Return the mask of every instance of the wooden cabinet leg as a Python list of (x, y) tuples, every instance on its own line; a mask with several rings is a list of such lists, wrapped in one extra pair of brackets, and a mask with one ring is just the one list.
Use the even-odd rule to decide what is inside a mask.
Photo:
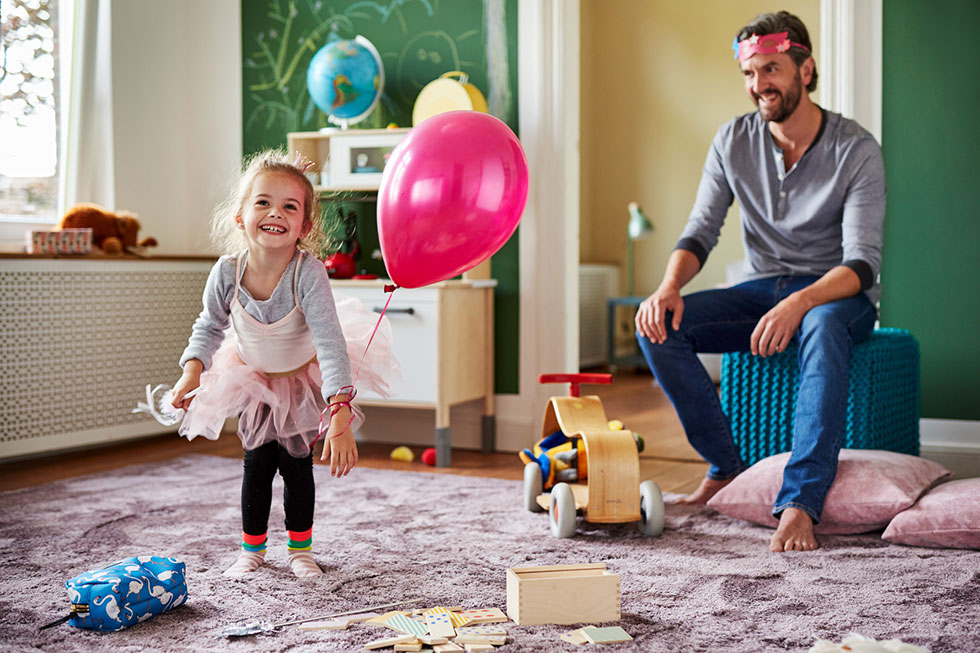
[(447, 425), (446, 427), (437, 427), (435, 430), (436, 467), (449, 467), (451, 464), (451, 442), (450, 429)]
[(482, 453), (494, 453), (496, 449), (495, 415), (482, 415)]

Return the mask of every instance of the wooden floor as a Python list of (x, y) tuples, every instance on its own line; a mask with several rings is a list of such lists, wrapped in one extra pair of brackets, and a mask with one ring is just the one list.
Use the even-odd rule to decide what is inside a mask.
[[(687, 442), (673, 408), (660, 389), (653, 385), (650, 374), (623, 371), (617, 374), (612, 386), (586, 386), (583, 392), (601, 395), (608, 418), (621, 420), (627, 428), (644, 436), (646, 447), (640, 458), (642, 479), (654, 479), (665, 492), (687, 493), (694, 490), (708, 468)], [(189, 442), (172, 434), (66, 453), (33, 458), (0, 464), (0, 491), (14, 489), (81, 475), (93, 474), (130, 464), (159, 462), (191, 453), (215, 455), (241, 459), (240, 441), (233, 435), (214, 441), (198, 438)], [(393, 447), (389, 444), (359, 443), (359, 466), (366, 467), (490, 477), (517, 480), (522, 478), (523, 466), (515, 453), (484, 454), (455, 448), (452, 453), (452, 468), (434, 468), (417, 460), (422, 448), (414, 448), (416, 460), (411, 463), (394, 462), (388, 457)], [(533, 435), (527, 445), (533, 445)]]

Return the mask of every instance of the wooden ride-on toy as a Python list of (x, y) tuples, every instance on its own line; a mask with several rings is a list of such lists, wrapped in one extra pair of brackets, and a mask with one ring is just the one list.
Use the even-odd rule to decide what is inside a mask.
[[(579, 396), (579, 384), (611, 384), (612, 377), (608, 374), (541, 374), (539, 383), (570, 383), (570, 396), (554, 396), (549, 399), (542, 426), (542, 444), (558, 430), (578, 447), (578, 482), (556, 482), (549, 492), (543, 492), (545, 481), (542, 464), (533, 459), (524, 466), (524, 508), (534, 512), (548, 510), (552, 535), (562, 538), (570, 537), (575, 533), (577, 515), (581, 511), (585, 520), (596, 523), (619, 523), (636, 521), (641, 532), (648, 536), (660, 536), (664, 525), (664, 505), (660, 487), (652, 479), (639, 483), (639, 453), (636, 439), (630, 430), (612, 430), (600, 399), (596, 395)], [(522, 458), (533, 458), (526, 449)]]

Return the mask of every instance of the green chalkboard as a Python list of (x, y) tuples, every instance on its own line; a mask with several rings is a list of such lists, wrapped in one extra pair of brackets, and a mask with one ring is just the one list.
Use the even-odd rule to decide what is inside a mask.
[[(378, 107), (354, 128), (381, 128), (392, 122), (410, 128), (413, 104), (421, 88), (447, 71), (462, 71), (487, 98), (491, 112), (517, 132), (517, 56), (517, 0), (242, 0), (243, 124), (243, 155), (285, 145), (287, 132), (315, 130), (329, 125), (325, 115), (314, 105), (306, 89), (306, 71), (313, 55), (333, 37), (349, 39), (359, 35), (369, 40), (380, 53), (385, 71), (385, 86)], [(495, 293), (496, 392), (517, 393), (518, 389), (519, 292), (518, 231), (493, 259), (493, 275), (499, 283)], [(336, 227), (338, 213), (356, 215), (356, 236), (360, 246), (359, 267), (377, 274), (384, 274), (383, 264), (369, 256), (378, 245), (375, 206), (371, 199), (349, 200), (325, 203), (325, 223)]]
[(883, 4), (883, 146), (888, 188), (882, 280), (881, 325), (907, 328), (918, 338), (921, 350), (921, 412), (923, 417), (969, 420), (980, 420), (980, 346), (976, 335), (980, 326), (980, 259), (976, 251), (980, 236), (980, 210), (977, 199), (977, 154), (980, 150), (980, 135), (976, 118), (980, 101), (980, 62), (973, 39), (957, 36), (966, 28), (980, 24), (980, 4), (973, 0), (890, 1)]

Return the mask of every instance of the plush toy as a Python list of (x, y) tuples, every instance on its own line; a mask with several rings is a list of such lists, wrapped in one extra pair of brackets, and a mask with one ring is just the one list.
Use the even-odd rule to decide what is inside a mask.
[(101, 249), (106, 254), (119, 254), (132, 248), (154, 247), (159, 243), (153, 238), (147, 238), (137, 241), (137, 235), (141, 226), (134, 214), (124, 212), (114, 213), (94, 204), (78, 204), (69, 209), (59, 222), (57, 229), (80, 228), (91, 228), (93, 232), (93, 244)]

